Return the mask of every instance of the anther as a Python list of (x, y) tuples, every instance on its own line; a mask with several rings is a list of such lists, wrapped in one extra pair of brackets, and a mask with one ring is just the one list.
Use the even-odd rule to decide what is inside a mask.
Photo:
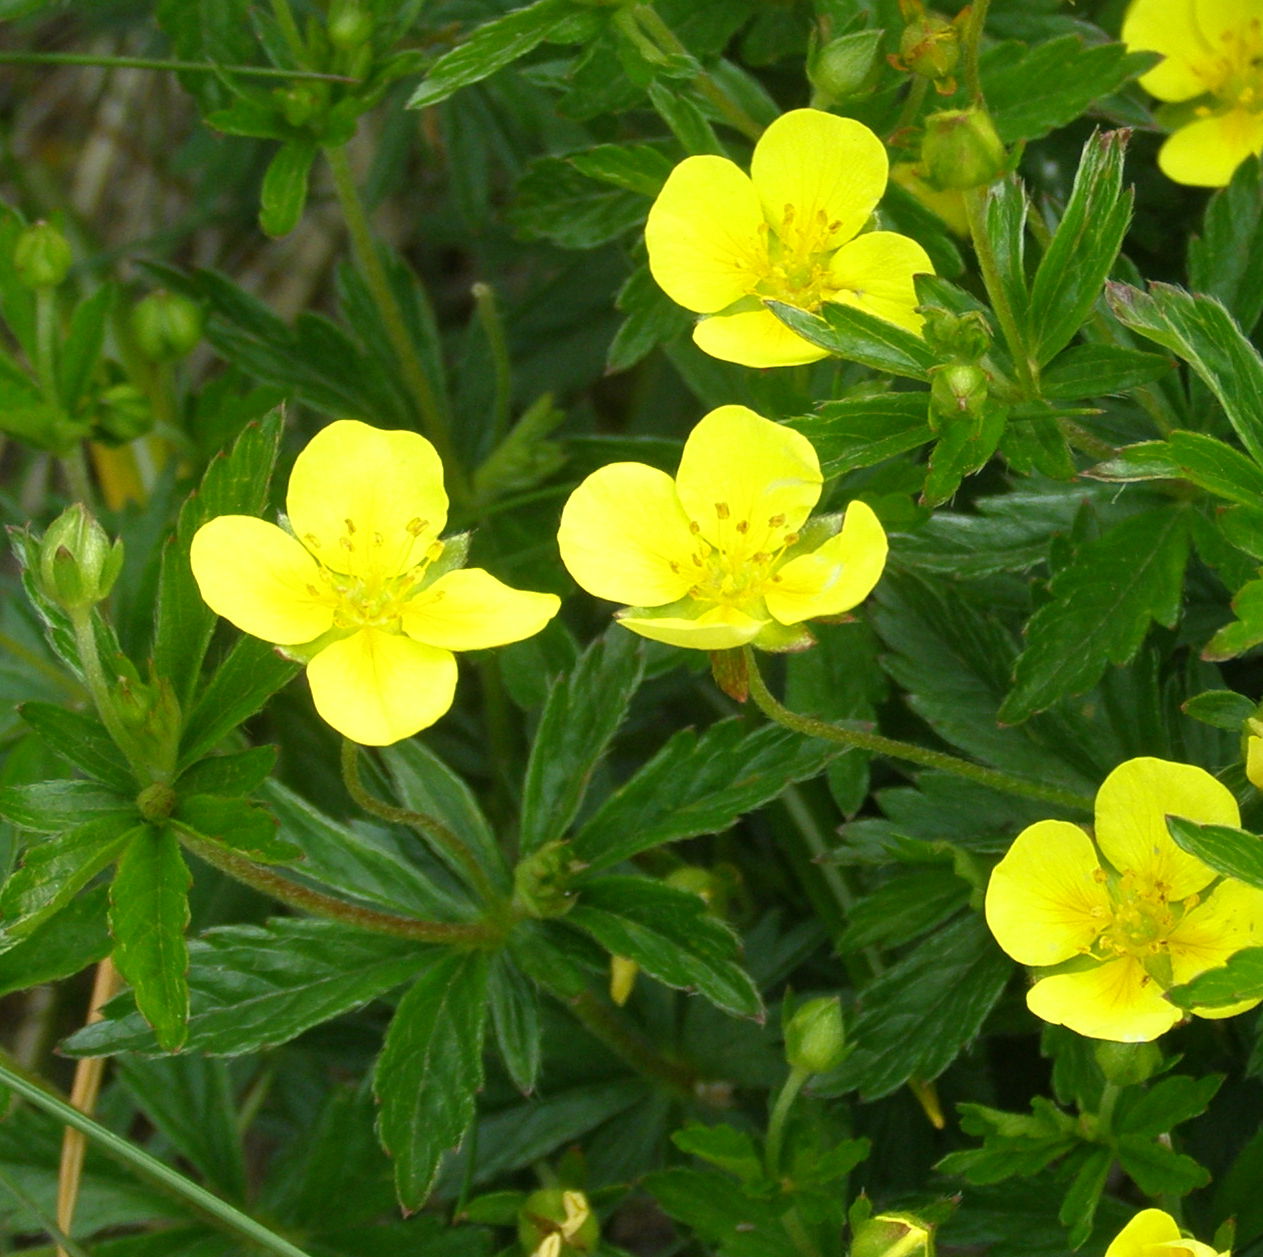
[(768, 518), (768, 526), (773, 529), (783, 527), (786, 521), (786, 516), (782, 513), (778, 513)]
[(749, 532), (749, 522), (746, 520), (740, 520), (736, 525), (736, 532), (743, 535)]
[(343, 536), (338, 540), (341, 547), (349, 552), (354, 550), (354, 544), (348, 536)]
[(346, 531), (349, 535), (353, 535), (356, 531), (355, 525), (350, 518), (346, 518), (344, 521), (346, 527)]
[(689, 523), (689, 530), (692, 535), (699, 535), (701, 530), (700, 525), (697, 521), (691, 520)]
[(317, 537), (312, 533), (307, 533), (302, 538), (303, 544), (310, 550), (318, 550), (321, 544)]
[(722, 521), (727, 520), (730, 516), (730, 506), (725, 502), (720, 502), (715, 504), (715, 511), (718, 519)]
[(419, 517), (415, 517), (405, 525), (405, 530), (416, 538), (427, 526), (429, 521), (424, 520)]

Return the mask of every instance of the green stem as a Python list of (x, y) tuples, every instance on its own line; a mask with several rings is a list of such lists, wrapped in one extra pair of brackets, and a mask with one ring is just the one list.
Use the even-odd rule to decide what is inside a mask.
[(919, 114), (924, 103), (930, 81), (922, 75), (913, 75), (912, 80), (895, 123), (888, 138), (889, 144), (898, 144), (900, 134), (912, 126)]
[(38, 380), (46, 402), (60, 412), (62, 408), (57, 381), (56, 366), (59, 336), (57, 298), (55, 288), (43, 285), (35, 291), (36, 319), (36, 369)]
[(147, 1153), (86, 1116), (41, 1085), (12, 1070), (0, 1061), (0, 1082), (33, 1105), (64, 1124), (82, 1132), (106, 1153), (135, 1171), (143, 1178), (168, 1190), (197, 1209), (222, 1228), (278, 1257), (310, 1257), (296, 1246)]
[[(730, 96), (710, 74), (700, 71), (693, 81), (694, 86), (716, 109), (729, 124), (755, 142), (759, 141), (764, 129), (739, 103)], [(635, 4), (631, 12), (634, 19), (662, 52), (672, 56), (682, 56), (691, 58), (692, 54), (649, 3)]]
[(499, 905), (502, 900), (475, 856), (465, 842), (443, 822), (428, 814), (384, 803), (366, 790), (360, 777), (358, 763), (359, 745), (345, 737), (342, 744), (341, 765), (344, 783), (353, 800), (368, 813), (393, 824), (401, 824), (419, 829), (435, 842), (465, 871), (472, 886), (476, 888), (488, 906)]
[(750, 694), (761, 711), (771, 719), (785, 727), (805, 735), (910, 762), (929, 769), (953, 774), (1001, 792), (1032, 799), (1062, 808), (1090, 813), (1094, 810), (1094, 799), (1067, 790), (1030, 781), (947, 754), (864, 731), (832, 724), (793, 712), (783, 706), (769, 691), (760, 672), (753, 649), (747, 646), (742, 648), (745, 654), (749, 675)]
[(475, 300), (476, 313), (491, 352), (495, 387), (490, 442), (490, 448), (494, 449), (508, 433), (512, 391), (511, 368), (504, 328), (494, 289), (488, 284), (478, 282), (472, 285), (471, 292)]
[(821, 1257), (821, 1250), (809, 1234), (797, 1207), (793, 1205), (781, 1218), (782, 1225), (796, 1248), (804, 1257)]
[(1002, 284), (997, 260), (987, 231), (985, 206), (987, 187), (966, 190), (963, 194), (970, 231), (984, 284), (1008, 346), (1025, 396), (1031, 400), (1040, 396), (1036, 365), (1030, 357), (1014, 311)]
[(141, 751), (130, 732), (123, 724), (115, 707), (109, 684), (100, 660), (90, 610), (84, 606), (69, 612), (80, 663), (86, 684), (104, 726), (133, 769), (139, 782), (149, 782), (152, 776), (147, 758)]
[(971, 101), (975, 105), (981, 105), (983, 101), (979, 62), (982, 36), (989, 4), (989, 0), (972, 0), (969, 9), (969, 16), (963, 39), (963, 76), (966, 89)]
[(1114, 1108), (1122, 1089), (1120, 1085), (1107, 1080), (1103, 1086), (1101, 1099), (1097, 1112), (1097, 1132), (1099, 1137), (1107, 1137), (1111, 1133)]
[(791, 1108), (802, 1088), (811, 1075), (809, 1071), (801, 1068), (792, 1068), (776, 1100), (770, 1116), (765, 1147), (765, 1169), (769, 1178), (776, 1179), (779, 1174), (785, 1125)]
[(56, 65), (127, 69), (137, 69), (181, 73), (207, 73), (271, 79), (314, 80), (356, 84), (361, 80), (335, 74), (270, 67), (233, 65), (179, 60), (69, 53), (0, 51), (0, 65), (7, 64)]
[(60, 459), (72, 499), (80, 502), (91, 512), (95, 512), (95, 497), (82, 443), (76, 441)]
[(229, 849), (181, 829), (178, 833), (182, 844), (196, 856), (238, 881), (280, 902), (313, 915), (340, 921), (367, 931), (425, 942), (470, 946), (482, 946), (497, 941), (501, 934), (491, 926), (479, 923), (435, 922), (400, 916), (354, 905), (296, 882)]
[(1086, 429), (1069, 418), (1059, 417), (1058, 424), (1063, 435), (1071, 445), (1098, 460), (1107, 460), (1117, 456), (1118, 450), (1108, 442), (1096, 436)]
[(454, 499), (463, 501), (468, 497), (463, 470), (433, 387), (421, 365), (402, 310), (393, 290), (373, 237), (368, 218), (343, 145), (324, 149), (350, 236), (353, 254), (373, 296), (405, 382), (413, 398), (422, 430), (435, 447), (445, 465), (449, 492)]

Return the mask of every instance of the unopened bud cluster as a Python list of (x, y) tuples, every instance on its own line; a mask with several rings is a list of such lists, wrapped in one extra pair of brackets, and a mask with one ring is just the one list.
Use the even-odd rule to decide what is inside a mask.
[(75, 503), (54, 520), (44, 535), (39, 552), (39, 579), (45, 596), (70, 612), (86, 609), (104, 600), (115, 583), (123, 562), (122, 541), (112, 541), (82, 503)]

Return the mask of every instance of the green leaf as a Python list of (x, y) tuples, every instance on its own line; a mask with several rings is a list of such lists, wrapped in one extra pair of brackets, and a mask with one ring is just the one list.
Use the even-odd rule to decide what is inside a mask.
[(1167, 993), (1167, 997), (1179, 1007), (1188, 1009), (1217, 1008), (1247, 1000), (1263, 1000), (1263, 947), (1253, 947), (1241, 950), (1229, 958), (1226, 964), (1214, 967), (1196, 976), (1188, 982), (1172, 988)]
[(0, 816), (21, 828), (42, 833), (58, 833), (70, 827), (90, 820), (129, 815), (133, 824), (136, 819), (134, 797), (101, 786), (94, 782), (79, 780), (54, 780), (21, 785), (0, 786)]
[(625, 317), (610, 346), (607, 356), (606, 369), (610, 372), (626, 370), (642, 359), (660, 344), (669, 341), (682, 334), (691, 326), (693, 316), (668, 298), (657, 285), (646, 266), (642, 265), (634, 270), (618, 293), (615, 304)]
[(1222, 498), (1255, 509), (1263, 494), (1263, 469), (1243, 453), (1212, 436), (1186, 431), (1174, 431), (1167, 441), (1151, 441), (1123, 447), (1115, 457), (1090, 469), (1086, 474), (1096, 479), (1111, 480), (1185, 479)]
[(927, 420), (928, 395), (924, 392), (887, 392), (871, 396), (852, 397), (821, 403), (813, 414), (791, 418), (786, 424), (809, 438), (819, 457), (823, 474), (828, 479), (868, 466), (920, 447), (935, 439)]
[(1177, 816), (1167, 816), (1168, 831), (1179, 847), (1201, 860), (1219, 873), (1258, 888), (1263, 888), (1263, 839), (1246, 831), (1224, 825), (1202, 824)]
[(526, 1095), (533, 1092), (538, 1080), (541, 1063), (541, 1035), (539, 999), (535, 984), (516, 967), (505, 953), (498, 953), (492, 960), (488, 975), (488, 1001), (492, 1023), (502, 1059), (515, 1086)]
[(1028, 328), (1030, 299), (1025, 266), (1025, 242), (1028, 201), (1024, 184), (1016, 175), (1010, 175), (990, 185), (985, 191), (982, 210), (983, 227), (990, 242), (999, 284), (1021, 330)]
[(392, 1159), (399, 1202), (408, 1210), (418, 1210), (428, 1197), (444, 1153), (460, 1142), (474, 1117), (475, 1095), (482, 1083), (482, 1049), (487, 1007), (487, 959), (484, 955), (451, 953), (436, 961), (404, 995), (392, 1020), (374, 1072), (373, 1088), (379, 1101), (378, 1134)]
[(581, 655), (572, 671), (553, 685), (539, 723), (526, 772), (521, 812), (520, 851), (525, 855), (562, 836), (580, 808), (592, 775), (620, 724), (640, 682), (644, 664), (641, 638), (614, 624)]
[(110, 929), (115, 941), (114, 960), (131, 987), (138, 1009), (153, 1028), (157, 1042), (166, 1051), (176, 1051), (185, 1043), (190, 1000), (187, 981), (188, 956), (185, 932), (189, 919), (188, 894), (191, 879), (173, 829), (143, 826), (131, 835), (110, 888)]
[(566, 0), (537, 0), (532, 4), (512, 11), (477, 28), (464, 43), (441, 57), (430, 67), (425, 79), (408, 100), (406, 107), (412, 109), (424, 108), (442, 101), (460, 89), (482, 80), (529, 52), (546, 39), (552, 31), (569, 18), (572, 9)]
[(277, 837), (277, 820), (265, 809), (251, 805), (241, 799), (209, 795), (193, 795), (180, 798), (172, 819), (173, 825), (263, 864), (291, 864), (302, 857), (300, 848)]
[(1125, 1091), (1115, 1112), (1114, 1128), (1122, 1133), (1154, 1137), (1173, 1131), (1181, 1124), (1205, 1113), (1224, 1080), (1224, 1075), (1212, 1074), (1197, 1078), (1184, 1075), (1171, 1075), (1157, 1080), (1142, 1091), (1131, 1090)]
[(47, 746), (66, 761), (113, 790), (125, 796), (138, 791), (138, 783), (127, 762), (99, 720), (92, 716), (49, 703), (27, 702), (18, 707), (19, 714)]
[(1153, 1197), (1166, 1196), (1183, 1196), (1209, 1183), (1211, 1179), (1209, 1172), (1195, 1160), (1145, 1136), (1126, 1134), (1119, 1136), (1116, 1143), (1118, 1158), (1124, 1171), (1130, 1176), (1145, 1194)]
[(137, 814), (130, 812), (116, 814), (83, 823), (58, 835), (35, 842), (25, 849), (22, 866), (8, 877), (0, 891), (0, 919), (5, 923), (0, 938), (0, 948), (6, 948), (30, 934), (72, 900), (97, 874), (114, 860), (137, 827)]
[(656, 197), (673, 169), (673, 163), (661, 149), (647, 144), (602, 144), (589, 149), (567, 155), (565, 160), (587, 177), (650, 198)]
[(1247, 719), (1254, 715), (1257, 705), (1245, 696), (1232, 691), (1220, 690), (1210, 690), (1193, 696), (1181, 703), (1181, 710), (1190, 717), (1203, 723), (1235, 733), (1240, 733)]
[(1203, 658), (1215, 661), (1230, 659), (1244, 653), (1263, 641), (1263, 580), (1252, 580), (1240, 588), (1232, 598), (1231, 605), (1237, 619), (1219, 630), (1203, 650)]
[(112, 283), (106, 283), (78, 304), (73, 312), (57, 363), (58, 388), (64, 405), (72, 411), (77, 407), (97, 366), (104, 340), (107, 325), (118, 291)]
[(1215, 298), (1190, 294), (1175, 286), (1152, 283), (1147, 294), (1125, 284), (1109, 283), (1107, 293), (1111, 309), (1126, 326), (1174, 352), (1191, 365), (1218, 400), (1246, 450), (1256, 462), (1263, 464), (1263, 361), (1227, 311)]
[(250, 794), (267, 780), (276, 762), (277, 748), (273, 746), (257, 746), (244, 751), (210, 756), (199, 761), (180, 775), (175, 784), (180, 795), (209, 794), (233, 797)]
[(817, 776), (840, 752), (836, 746), (768, 724), (751, 730), (740, 717), (714, 723), (700, 735), (688, 729), (678, 731), (644, 767), (608, 797), (572, 840), (574, 854), (595, 870), (611, 867), (639, 853), (679, 839), (726, 830), (747, 812), (775, 798), (790, 784)]
[(1069, 347), (1056, 356), (1041, 374), (1040, 389), (1043, 397), (1054, 400), (1080, 400), (1120, 393), (1161, 378), (1170, 372), (1173, 364), (1171, 359), (1165, 356), (1119, 346), (1098, 344), (1081, 344)]
[(306, 204), (310, 171), (318, 150), (314, 140), (290, 140), (283, 144), (274, 155), (265, 173), (261, 190), (261, 205), (259, 215), (259, 226), (266, 235), (277, 238), (287, 235), (299, 224)]
[(1216, 191), (1206, 205), (1201, 236), (1190, 238), (1188, 249), (1188, 275), (1191, 288), (1220, 300), (1248, 335), (1252, 332), (1263, 309), (1263, 171), (1257, 158), (1252, 156), (1238, 166), (1229, 185)]
[(197, 492), (181, 506), (174, 536), (168, 539), (161, 558), (153, 655), (155, 672), (171, 681), (182, 709), (187, 711), (217, 616), (202, 601), (189, 564), (189, 547), (199, 526), (220, 514), (260, 515), (267, 505), (267, 493), (280, 438), (281, 418), (275, 411), (257, 424), (249, 424), (230, 449), (211, 460)]
[(1101, 295), (1131, 217), (1132, 191), (1123, 187), (1123, 161), (1129, 131), (1096, 133), (1084, 146), (1071, 195), (1060, 222), (1040, 262), (1030, 288), (1030, 319), (1035, 355), (1041, 365), (1050, 361), (1072, 339)]
[(840, 1095), (858, 1088), (867, 1101), (890, 1094), (911, 1078), (929, 1082), (941, 1074), (976, 1034), (1001, 993), (1012, 971), (1012, 962), (997, 948), (980, 916), (968, 913), (940, 930), (862, 990), (862, 1011), (852, 1027), (853, 1053), (837, 1072), (816, 1078), (812, 1088), (820, 1095)]
[(932, 507), (943, 504), (955, 494), (964, 477), (981, 470), (994, 454), (1005, 432), (1009, 408), (989, 398), (983, 403), (980, 414), (973, 416), (959, 416), (946, 423), (941, 430), (930, 459), (921, 499), (923, 504)]
[(1087, 1240), (1091, 1233), (1096, 1213), (1114, 1158), (1111, 1148), (1093, 1148), (1087, 1150), (1062, 1202), (1058, 1216), (1059, 1220), (1068, 1230), (1067, 1241), (1071, 1249), (1079, 1249)]
[(723, 1123), (709, 1126), (691, 1123), (672, 1134), (672, 1142), (683, 1152), (701, 1159), (734, 1175), (744, 1183), (759, 1183), (764, 1177), (763, 1163), (750, 1134)]
[[(104, 958), (110, 952), (111, 942), (107, 927), (107, 888), (102, 884), (75, 898), (53, 917), (25, 934), (19, 943), (0, 952), (0, 997), (36, 986), (61, 980)], [(0, 948), (4, 936), (0, 935)]]
[(1050, 582), (1051, 600), (1037, 610), (1026, 627), (1027, 645), (1015, 663), (1014, 687), (999, 711), (1003, 723), (1018, 723), (1063, 698), (1085, 691), (1099, 679), (1108, 663), (1125, 664), (1136, 654), (1152, 620), (1171, 627), (1179, 616), (1188, 543), (1187, 524), (1181, 512), (1167, 509), (1146, 511), (1126, 519), (1099, 538), (1084, 545), (1071, 563), (1059, 571)]
[(668, 1215), (697, 1233), (701, 1239), (720, 1245), (718, 1251), (724, 1257), (798, 1257), (801, 1251), (792, 1241), (781, 1220), (783, 1204), (754, 1198), (738, 1189), (728, 1174), (678, 1168), (649, 1174), (643, 1184)]
[(565, 248), (589, 249), (618, 238), (643, 225), (647, 207), (643, 195), (599, 183), (585, 175), (565, 158), (545, 156), (534, 160), (518, 184), (514, 202), (508, 213), (508, 219), (515, 231), (527, 239), (548, 239)]
[[(437, 953), (414, 942), (361, 931), (333, 921), (301, 918), (277, 918), (260, 925), (233, 925), (209, 930), (189, 944), (190, 1011), (185, 1049), (219, 1056), (251, 1053), (284, 1043), (311, 1027), (356, 1008), (402, 984), (419, 971)], [(105, 1019), (80, 1029), (63, 1047), (71, 1055), (86, 1056), (124, 1052), (157, 1053), (160, 1049), (151, 1030), (135, 1010), (131, 997), (125, 994), (106, 1005)]]
[(612, 954), (630, 957), (647, 973), (671, 987), (695, 989), (720, 1008), (740, 1016), (762, 1017), (762, 1004), (749, 976), (737, 962), (740, 942), (724, 922), (713, 916), (700, 896), (646, 878), (617, 876), (606, 877), (584, 884), (579, 902), (564, 919), (565, 923), (591, 935)]
[(847, 915), (846, 928), (836, 944), (839, 954), (847, 955), (871, 946), (895, 946), (912, 940), (951, 917), (969, 902), (969, 885), (944, 868), (902, 874), (879, 886), (857, 902)]
[(765, 299), (764, 304), (780, 321), (805, 339), (832, 354), (878, 370), (919, 380), (927, 380), (930, 369), (938, 363), (935, 356), (920, 336), (854, 307), (835, 303), (826, 303), (818, 315), (778, 301)]

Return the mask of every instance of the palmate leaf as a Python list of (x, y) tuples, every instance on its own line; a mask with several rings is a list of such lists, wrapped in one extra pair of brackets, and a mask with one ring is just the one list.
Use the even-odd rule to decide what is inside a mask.
[(817, 453), (826, 479), (881, 462), (896, 455), (918, 448), (935, 439), (927, 420), (929, 401), (926, 392), (885, 392), (873, 396), (845, 398), (822, 403), (814, 413), (791, 419), (787, 425), (807, 436)]
[(1200, 1007), (1219, 1008), (1246, 1000), (1257, 1000), (1263, 998), (1263, 946), (1244, 949), (1231, 956), (1226, 964), (1208, 970), (1184, 984), (1171, 988), (1167, 993), (1168, 998), (1180, 1008), (1195, 1009)]
[(938, 363), (935, 356), (920, 336), (854, 307), (827, 302), (817, 314), (769, 298), (764, 304), (777, 318), (800, 336), (830, 353), (878, 370), (919, 380), (927, 380), (930, 369)]
[(1263, 888), (1263, 838), (1243, 830), (1223, 825), (1201, 824), (1176, 816), (1167, 818), (1168, 831), (1179, 846), (1211, 867), (1218, 873), (1258, 888)]
[(1217, 191), (1207, 202), (1201, 236), (1190, 238), (1188, 250), (1188, 274), (1191, 288), (1219, 299), (1239, 323), (1247, 335), (1252, 332), (1263, 309), (1263, 179), (1258, 158), (1251, 156), (1238, 167), (1229, 185)]

